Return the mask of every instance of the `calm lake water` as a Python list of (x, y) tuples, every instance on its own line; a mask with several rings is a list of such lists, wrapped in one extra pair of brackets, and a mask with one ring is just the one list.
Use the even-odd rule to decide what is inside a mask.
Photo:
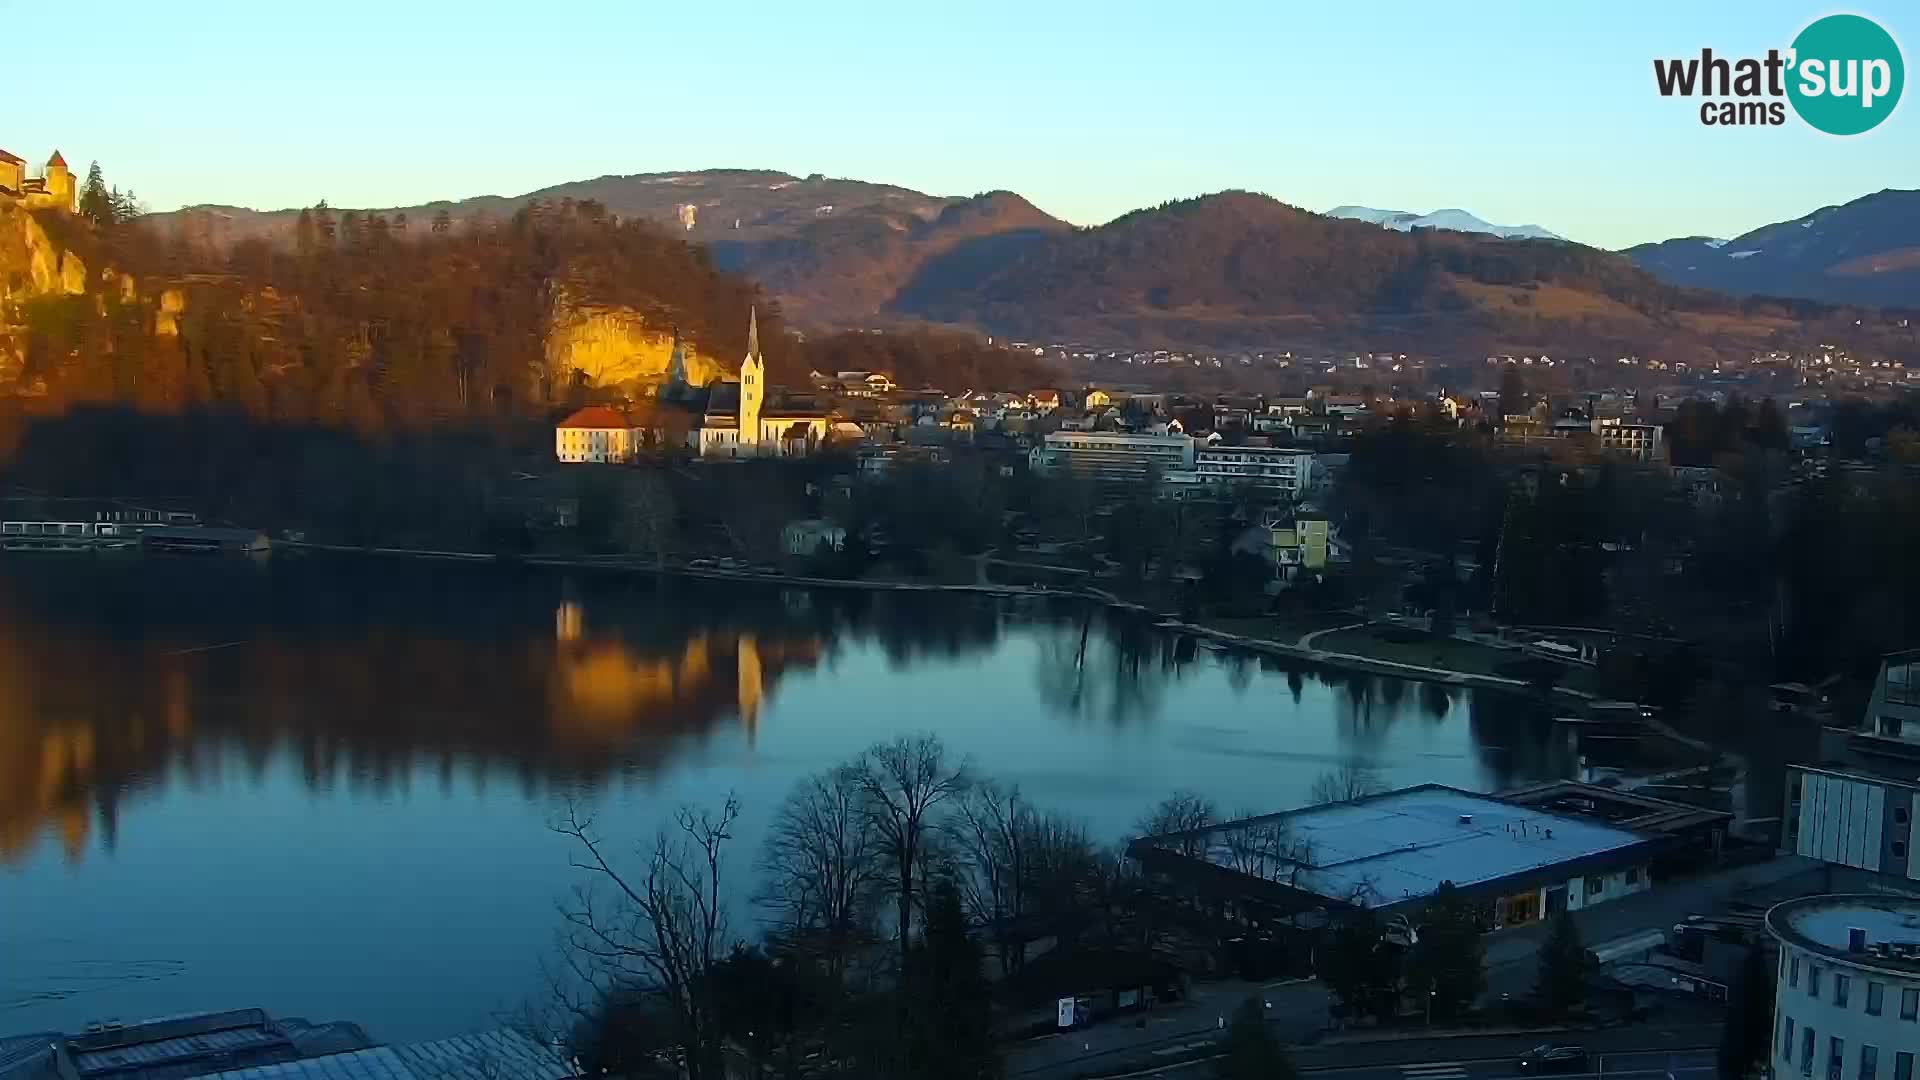
[(1229, 810), (1297, 805), (1321, 771), (1359, 760), (1396, 785), (1432, 780), (1482, 790), (1575, 770), (1535, 706), (1508, 697), (1330, 672), (1286, 669), (1200, 647), (1078, 605), (863, 593), (822, 593), (633, 578), (277, 557), (269, 563), (0, 556), (0, 1035), (203, 1009), (260, 1006), (280, 1015), (357, 1020), (383, 1040), (430, 1038), (486, 1026), (534, 995), (557, 928), (556, 905), (576, 880), (567, 845), (547, 829), (556, 808), (575, 796), (631, 851), (675, 805), (741, 795), (745, 812), (732, 859), (743, 895), (763, 825), (795, 780), (898, 733), (931, 730), (989, 774), (1119, 840), (1150, 804), (1180, 786), (1203, 790)]

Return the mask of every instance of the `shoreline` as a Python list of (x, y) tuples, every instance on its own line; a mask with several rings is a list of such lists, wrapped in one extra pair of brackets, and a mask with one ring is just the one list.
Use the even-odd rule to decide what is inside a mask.
[[(1448, 686), (1524, 692), (1533, 688), (1528, 680), (1405, 663), (1359, 654), (1305, 647), (1289, 642), (1228, 632), (1186, 621), (1094, 587), (1056, 588), (1004, 584), (879, 581), (776, 574), (642, 561), (630, 556), (504, 556), (492, 553), (385, 547), (363, 547), (280, 540), (274, 546), (323, 553), (585, 570), (607, 570), (696, 579), (758, 583), (774, 586), (913, 593), (951, 593), (1014, 598), (1066, 598), (1098, 604), (1109, 609), (1156, 620), (1156, 628), (1256, 654), (1269, 655), (1311, 665)], [(1596, 695), (1555, 685), (1553, 693), (1582, 701), (1598, 700)]]

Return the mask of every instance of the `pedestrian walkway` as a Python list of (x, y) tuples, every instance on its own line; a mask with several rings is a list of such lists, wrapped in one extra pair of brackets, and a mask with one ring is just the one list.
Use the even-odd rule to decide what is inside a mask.
[(1464, 1063), (1458, 1062), (1438, 1063), (1408, 1064), (1399, 1067), (1405, 1080), (1463, 1080), (1469, 1075)]

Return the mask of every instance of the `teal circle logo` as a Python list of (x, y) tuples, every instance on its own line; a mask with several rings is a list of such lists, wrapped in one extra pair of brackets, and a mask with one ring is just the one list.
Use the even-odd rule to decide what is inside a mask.
[(1867, 18), (1849, 13), (1823, 16), (1803, 29), (1793, 42), (1793, 60), (1787, 90), (1792, 107), (1805, 122), (1824, 133), (1843, 136), (1861, 134), (1880, 124), (1897, 106), (1904, 84), (1904, 63), (1898, 45), (1884, 28)]

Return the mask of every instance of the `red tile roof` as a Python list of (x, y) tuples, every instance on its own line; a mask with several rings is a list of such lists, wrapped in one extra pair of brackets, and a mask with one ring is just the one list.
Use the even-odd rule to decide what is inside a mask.
[(66, 168), (67, 164), (61, 154), (56, 150), (47, 163), (48, 167), (57, 167)]
[(622, 413), (608, 406), (596, 405), (582, 408), (562, 421), (557, 426), (563, 428), (604, 429), (619, 429), (633, 426), (630, 420)]
[(24, 159), (18, 157), (4, 150), (0, 150), (0, 162), (4, 162), (18, 164), (25, 164)]

